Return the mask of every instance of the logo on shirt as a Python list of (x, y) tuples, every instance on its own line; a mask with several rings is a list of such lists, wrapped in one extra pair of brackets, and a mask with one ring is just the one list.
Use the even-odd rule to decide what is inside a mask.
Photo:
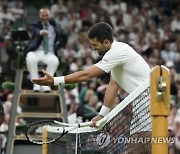
[(105, 61), (103, 62), (108, 62), (108, 60), (103, 58), (101, 61), (101, 62)]

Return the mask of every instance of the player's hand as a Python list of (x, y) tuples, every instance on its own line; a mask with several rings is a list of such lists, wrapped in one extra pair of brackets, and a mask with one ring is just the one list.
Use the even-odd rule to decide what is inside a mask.
[(43, 70), (42, 71), (44, 75), (44, 77), (34, 79), (30, 80), (32, 81), (32, 83), (40, 85), (50, 86), (54, 84), (54, 77), (50, 75), (50, 74)]
[(96, 116), (92, 119), (91, 120), (93, 124), (92, 125), (94, 128), (96, 125), (97, 121), (98, 121), (103, 118), (103, 116), (98, 114), (97, 116)]

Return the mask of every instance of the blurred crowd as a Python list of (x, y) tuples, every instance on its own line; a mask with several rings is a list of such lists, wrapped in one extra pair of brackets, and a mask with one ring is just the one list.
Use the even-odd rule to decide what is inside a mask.
[[(174, 154), (180, 152), (180, 34), (180, 2), (177, 0), (135, 0), (80, 0), (76, 1), (70, 0), (51, 0), (51, 4), (50, 8), (53, 18), (62, 25), (63, 29), (68, 33), (68, 42), (66, 48), (60, 51), (62, 68), (62, 73), (64, 75), (84, 69), (94, 64), (101, 58), (91, 49), (87, 34), (89, 28), (95, 23), (99, 21), (104, 21), (109, 23), (114, 29), (114, 36), (116, 40), (128, 43), (147, 61), (150, 67), (153, 67), (157, 65), (164, 65), (169, 68), (171, 76), (171, 112), (168, 118), (169, 130), (172, 136), (176, 137), (176, 143), (170, 146), (170, 154)], [(86, 121), (97, 115), (102, 104), (104, 95), (108, 82), (109, 75), (107, 74), (86, 83), (79, 84), (72, 90), (65, 90), (65, 95), (68, 111), (68, 116), (69, 122)], [(14, 49), (10, 36), (11, 30), (20, 28), (23, 24), (28, 31), (28, 24), (23, 23), (22, 19), (26, 18), (25, 9), (26, 9), (22, 0), (0, 0), (0, 62), (7, 62), (13, 59)], [(6, 112), (6, 102), (11, 100), (11, 95), (6, 91), (1, 88), (0, 93), (1, 102)], [(120, 89), (114, 106), (124, 99), (128, 94), (121, 89)], [(6, 128), (3, 124), (0, 126)], [(1, 82), (5, 80), (1, 78)]]

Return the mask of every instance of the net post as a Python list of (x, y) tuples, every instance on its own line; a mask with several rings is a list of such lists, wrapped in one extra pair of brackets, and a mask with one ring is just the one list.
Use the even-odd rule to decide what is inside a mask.
[[(48, 133), (47, 132), (47, 128), (45, 125), (43, 128), (42, 141), (45, 142), (47, 141)], [(46, 144), (42, 144), (42, 154), (48, 154), (47, 148), (48, 150), (48, 145)]]
[(168, 139), (168, 123), (167, 118), (170, 112), (170, 79), (169, 70), (164, 66), (157, 66), (152, 69), (150, 77), (150, 111), (152, 118), (152, 136), (151, 140), (152, 146), (152, 154), (168, 154), (168, 141), (165, 139)]

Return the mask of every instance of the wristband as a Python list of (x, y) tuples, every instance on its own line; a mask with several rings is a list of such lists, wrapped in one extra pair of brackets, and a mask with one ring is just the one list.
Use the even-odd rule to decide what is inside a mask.
[(110, 110), (111, 109), (103, 105), (101, 108), (100, 112), (99, 113), (100, 115), (105, 116), (109, 113)]
[(55, 86), (59, 84), (64, 85), (65, 83), (64, 76), (60, 76), (62, 77), (54, 77), (54, 84)]

